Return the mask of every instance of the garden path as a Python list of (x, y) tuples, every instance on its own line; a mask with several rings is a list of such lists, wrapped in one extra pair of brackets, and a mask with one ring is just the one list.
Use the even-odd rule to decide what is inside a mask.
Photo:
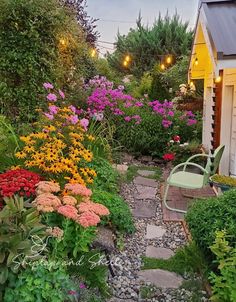
[[(166, 259), (170, 258), (178, 247), (183, 246), (187, 240), (182, 223), (178, 222), (164, 221), (160, 198), (160, 181), (153, 179), (154, 173), (155, 172), (148, 170), (148, 166), (146, 170), (138, 170), (138, 174), (130, 184), (124, 183), (121, 188), (121, 195), (125, 198), (131, 209), (134, 217), (136, 232), (132, 235), (125, 237), (123, 245), (123, 249), (112, 254), (113, 266), (115, 277), (111, 277), (109, 282), (113, 290), (114, 297), (108, 302), (118, 302), (125, 301), (129, 302), (140, 301), (160, 301), (164, 302), (175, 301), (181, 301), (185, 302), (190, 301), (191, 293), (185, 289), (180, 287), (184, 279), (180, 276), (174, 273), (158, 269), (146, 270), (141, 269), (143, 256)], [(142, 298), (142, 293), (145, 293), (148, 289), (148, 295), (152, 295), (147, 299)], [(204, 297), (202, 301), (208, 301)]]

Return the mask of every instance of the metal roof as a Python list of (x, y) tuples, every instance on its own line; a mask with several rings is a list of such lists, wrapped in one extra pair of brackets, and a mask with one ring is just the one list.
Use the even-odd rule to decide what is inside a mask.
[(203, 9), (206, 17), (206, 27), (216, 49), (218, 58), (221, 59), (228, 59), (236, 57), (236, 1), (231, 0), (200, 0), (200, 8)]

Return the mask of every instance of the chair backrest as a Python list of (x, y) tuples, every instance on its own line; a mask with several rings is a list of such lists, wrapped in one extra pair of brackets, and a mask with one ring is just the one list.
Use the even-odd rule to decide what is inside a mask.
[(215, 174), (216, 173), (220, 163), (220, 161), (222, 157), (225, 147), (224, 145), (221, 145), (217, 148), (216, 148), (213, 154), (214, 155), (209, 156), (207, 162), (205, 169), (209, 172), (207, 173), (205, 173), (204, 181), (205, 185), (208, 181), (209, 177)]

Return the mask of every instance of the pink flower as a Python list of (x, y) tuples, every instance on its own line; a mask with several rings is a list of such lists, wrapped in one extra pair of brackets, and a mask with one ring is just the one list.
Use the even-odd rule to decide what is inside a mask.
[(36, 206), (38, 210), (38, 211), (47, 212), (52, 212), (56, 210), (57, 208), (61, 206), (61, 202), (59, 198), (56, 196), (50, 193), (43, 193), (39, 195), (38, 195), (36, 199), (33, 202)]
[(53, 114), (57, 114), (59, 108), (57, 106), (53, 105), (51, 105), (50, 107), (49, 105), (49, 110), (50, 114), (55, 115)]
[(65, 189), (71, 192), (71, 194), (75, 195), (79, 195), (87, 197), (90, 197), (92, 195), (92, 191), (90, 189), (86, 188), (86, 186), (79, 184), (73, 184), (69, 183), (65, 185)]
[(57, 96), (55, 94), (51, 93), (50, 92), (47, 96), (47, 98), (48, 100), (53, 102), (57, 101)]
[(96, 226), (100, 221), (100, 217), (94, 213), (92, 212), (87, 212), (89, 211), (83, 213), (78, 217), (78, 221), (83, 227)]
[(77, 221), (79, 216), (78, 215), (78, 211), (74, 206), (68, 205), (62, 205), (64, 206), (60, 206), (57, 210), (58, 213), (66, 217), (75, 221)]
[(69, 109), (74, 113), (79, 113), (75, 111), (77, 111), (75, 106), (71, 105), (70, 104)]
[(73, 125), (77, 124), (79, 120), (77, 115), (73, 115), (68, 118), (68, 119)]
[(53, 227), (55, 228), (50, 228), (46, 230), (48, 234), (56, 238), (61, 239), (63, 237), (64, 233), (64, 231), (58, 227)]
[(172, 121), (171, 121), (164, 119), (162, 120), (162, 124), (164, 128), (168, 128), (172, 125)]
[(80, 283), (79, 288), (81, 289), (85, 289), (86, 287), (87, 286), (83, 283)]
[(127, 116), (123, 119), (127, 122), (131, 121), (131, 117)]
[(187, 122), (188, 127), (189, 126), (193, 125), (197, 123), (197, 120), (195, 119), (188, 119)]
[(176, 135), (173, 137), (174, 142), (180, 142), (180, 136)]
[(174, 116), (174, 112), (171, 110), (169, 111), (168, 111), (167, 115), (168, 115), (172, 117)]
[(35, 186), (37, 187), (36, 192), (37, 196), (38, 195), (45, 193), (56, 193), (60, 191), (60, 185), (57, 183), (50, 181), (41, 181)]
[(43, 84), (43, 87), (46, 89), (52, 89), (55, 87), (50, 83), (47, 82)]
[(141, 102), (136, 102), (135, 105), (137, 107), (142, 107), (143, 105), (143, 103)]
[(73, 296), (77, 295), (77, 292), (73, 290), (69, 290), (68, 293), (69, 295), (73, 295)]
[(174, 160), (175, 156), (173, 153), (167, 153), (163, 155), (163, 159), (166, 161), (170, 161)]
[(60, 96), (61, 96), (62, 99), (65, 99), (65, 95), (64, 92), (59, 89), (59, 91), (58, 91)]
[(78, 203), (77, 202), (76, 198), (75, 198), (72, 196), (65, 195), (67, 196), (63, 196), (62, 200), (63, 204), (68, 205), (70, 205), (74, 206)]
[(81, 119), (80, 122), (81, 126), (83, 126), (86, 131), (89, 124), (89, 120), (85, 118)]
[(105, 216), (110, 214), (109, 210), (104, 206), (98, 203), (95, 203), (91, 201), (86, 201), (88, 202), (83, 202), (78, 205), (79, 212), (86, 212), (88, 211), (93, 212), (98, 215), (101, 216)]
[(54, 118), (54, 116), (52, 114), (48, 113), (44, 113), (44, 117), (45, 115), (49, 120), (53, 120)]

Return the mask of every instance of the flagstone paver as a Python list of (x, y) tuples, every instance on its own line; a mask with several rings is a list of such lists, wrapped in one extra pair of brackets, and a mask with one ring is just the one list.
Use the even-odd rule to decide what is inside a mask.
[(152, 246), (147, 246), (146, 251), (146, 257), (162, 259), (167, 259), (171, 258), (174, 254), (174, 252), (170, 249), (158, 247), (159, 248)]
[(149, 269), (151, 270), (140, 271), (139, 273), (139, 277), (140, 281), (149, 282), (150, 282), (156, 286), (162, 288), (179, 288), (181, 285), (183, 281), (183, 278), (175, 273), (159, 269)]
[(134, 196), (136, 200), (137, 199), (144, 199), (142, 200), (150, 199), (154, 199), (156, 198), (157, 190), (155, 187), (148, 187), (141, 185), (136, 185), (136, 189), (137, 191)]
[(155, 175), (155, 171), (149, 170), (138, 170), (137, 173), (142, 176), (144, 177), (148, 177), (153, 176)]
[(157, 181), (153, 179), (146, 178), (141, 176), (137, 176), (134, 180), (134, 184), (137, 185), (141, 185), (151, 187), (155, 187), (156, 189), (157, 185)]
[(146, 233), (146, 239), (151, 239), (160, 238), (165, 234), (166, 230), (166, 229), (160, 226), (152, 225), (148, 224), (147, 226)]
[(155, 201), (151, 200), (145, 201), (141, 200), (137, 200), (135, 204), (135, 209), (134, 207), (133, 213), (134, 217), (139, 218), (148, 218), (155, 217), (156, 213), (157, 204)]

